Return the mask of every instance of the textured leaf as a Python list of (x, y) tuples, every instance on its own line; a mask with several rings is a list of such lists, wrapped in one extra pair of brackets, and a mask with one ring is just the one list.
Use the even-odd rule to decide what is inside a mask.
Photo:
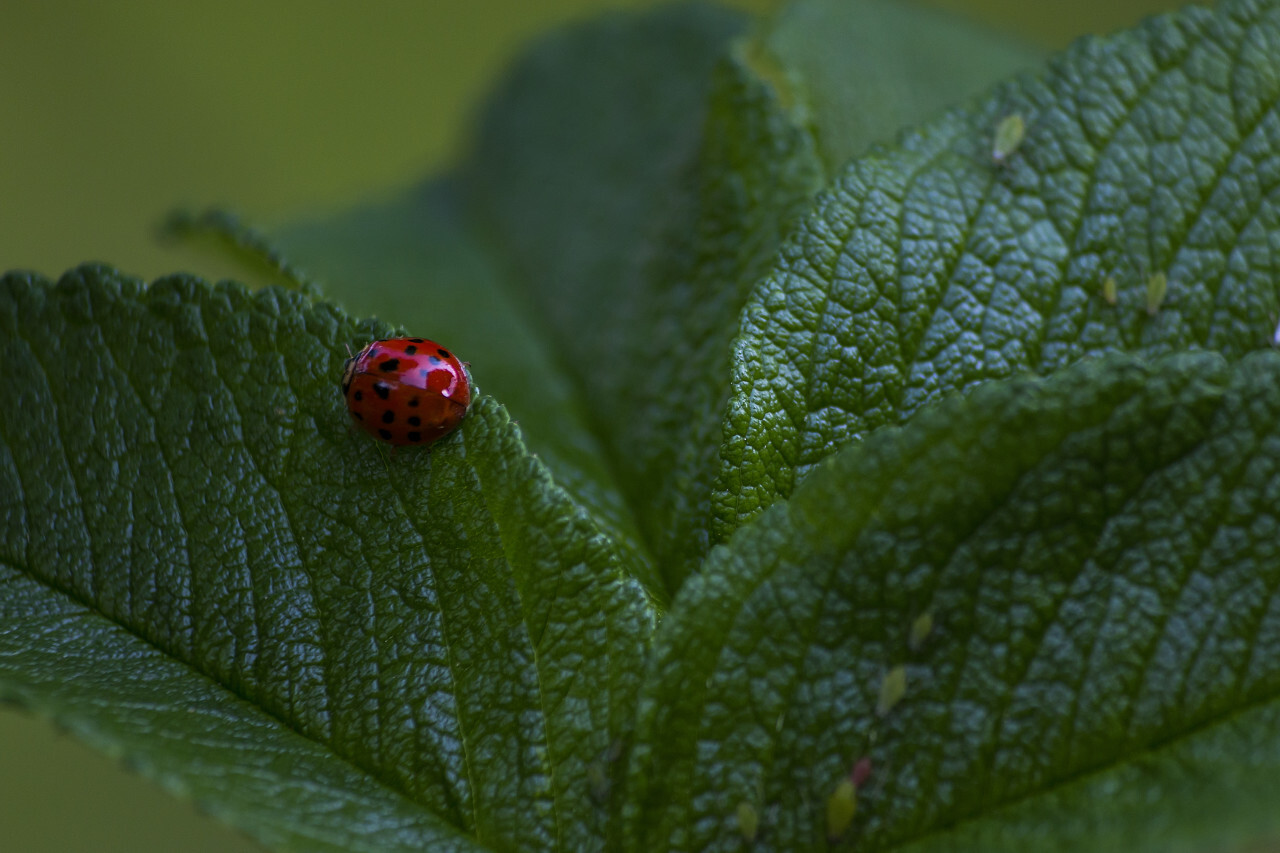
[[(907, 427), (882, 430), (822, 463), (792, 496), (741, 529), (686, 586), (655, 638), (630, 777), (632, 849), (736, 849), (741, 840), (730, 817), (744, 800), (760, 814), (759, 843), (767, 849), (814, 849), (825, 841), (827, 797), (862, 755), (875, 768), (861, 791), (847, 849), (992, 850), (1059, 849), (1167, 850), (1175, 839), (1193, 850), (1280, 832), (1271, 797), (1280, 779), (1277, 719), (1280, 712), (1280, 516), (1280, 355), (1264, 352), (1233, 365), (1215, 354), (1177, 355), (1150, 365), (1121, 356), (1085, 363), (1046, 379), (997, 382), (918, 414)], [(907, 692), (882, 719), (876, 708), (885, 674), (905, 663)], [(925, 611), (933, 614), (934, 630), (917, 651), (909, 647), (913, 623)]]
[[(886, 424), (898, 423), (945, 393), (1028, 370), (1048, 374), (1084, 356), (1116, 349), (1151, 354), (1205, 346), (1235, 358), (1269, 340), (1280, 304), (1280, 206), (1276, 190), (1280, 183), (1280, 4), (1244, 0), (1159, 18), (1128, 34), (1080, 42), (1044, 74), (1001, 86), (975, 109), (957, 110), (904, 139), (902, 146), (855, 161), (819, 200), (746, 305), (714, 494), (716, 537), (722, 538), (792, 488), (835, 447)], [(1003, 116), (1025, 115), (1026, 138), (1004, 166), (991, 162), (992, 133)], [(1158, 273), (1167, 277), (1167, 293), (1154, 316), (1147, 312), (1147, 281)], [(1100, 297), (1108, 276), (1119, 282), (1117, 306)]]
[(284, 252), (324, 281), (324, 290), (355, 315), (385, 317), (403, 329), (440, 340), (470, 361), (471, 374), (517, 418), (531, 451), (537, 454), (562, 486), (581, 502), (619, 545), (629, 570), (656, 596), (663, 596), (661, 579), (644, 551), (636, 525), (589, 425), (584, 405), (567, 375), (555, 365), (553, 353), (520, 303), (498, 265), (459, 214), (456, 188), (448, 181), (437, 181), (393, 201), (285, 229), (275, 237)]
[[(335, 382), (345, 350), (391, 330), (303, 295), (170, 278), (148, 288), (96, 266), (54, 284), (21, 274), (0, 280), (0, 374), (13, 399), (0, 416), (0, 695), (37, 709), (276, 846), (326, 849), (798, 849), (1233, 849), (1280, 840), (1268, 793), (1280, 783), (1274, 591), (1280, 570), (1280, 355), (1251, 353), (1272, 339), (1279, 305), (1280, 1), (1236, 0), (1079, 45), (1044, 71), (962, 101), (1027, 59), (1017, 47), (893, 3), (806, 0), (748, 36), (740, 17), (700, 5), (610, 17), (549, 38), (519, 66), (493, 103), (460, 174), (379, 206), (286, 230), (275, 268), (298, 261), (350, 308), (441, 339), (468, 358), (483, 392), (463, 427), (432, 450), (395, 456), (349, 430)], [(892, 144), (902, 124), (931, 121)]]
[[(1029, 55), (919, 10), (902, 11), (895, 3), (804, 3), (784, 15), (776, 34), (724, 47), (737, 21), (704, 7), (678, 7), (638, 18), (612, 18), (549, 42), (519, 67), (489, 110), (463, 181), (472, 205), (549, 324), (560, 359), (590, 402), (589, 412), (651, 550), (672, 591), (706, 554), (710, 485), (714, 476), (735, 320), (751, 285), (767, 270), (786, 230), (825, 181), (823, 158), (847, 155), (1026, 64)], [(845, 84), (840, 75), (918, 79), (912, 67), (922, 33), (935, 56), (932, 84), (905, 98)], [(805, 51), (813, 61), (782, 68), (775, 51), (784, 59)], [(846, 40), (852, 30), (870, 49), (850, 53)], [(857, 127), (826, 111), (859, 111)], [(830, 62), (835, 76), (818, 75), (816, 67)], [(825, 15), (838, 25), (814, 23)]]
[(274, 849), (401, 851), (439, 850), (478, 851), (487, 849), (372, 773), (336, 755), (330, 748), (292, 729), (287, 723), (204, 677), (132, 631), (26, 573), (20, 565), (5, 559), (0, 577), (0, 697), (48, 717), (93, 746), (155, 780), (174, 795), (192, 800), (207, 812), (241, 828)]
[[(524, 449), (519, 433), (493, 398), (481, 396), (461, 429), (426, 452), (402, 452), (389, 464), (376, 444), (351, 430), (335, 385), (347, 343), (388, 331), (275, 288), (251, 295), (242, 288), (172, 277), (147, 288), (103, 268), (85, 267), (52, 284), (15, 274), (0, 282), (0, 370), (13, 398), (0, 414), (1, 586), (0, 693), (42, 710), (192, 793), (263, 839), (280, 843), (309, 834), (316, 846), (395, 849), (445, 843), (467, 848), (459, 830), (485, 845), (583, 848), (601, 843), (604, 817), (588, 795), (588, 771), (631, 726), (632, 697), (653, 615), (642, 590), (624, 571), (613, 546)], [(233, 790), (246, 776), (258, 776), (252, 787)]]

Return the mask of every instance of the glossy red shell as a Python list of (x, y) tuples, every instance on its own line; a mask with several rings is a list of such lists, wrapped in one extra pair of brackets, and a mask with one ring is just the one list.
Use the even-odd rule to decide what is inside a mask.
[(465, 367), (450, 351), (433, 341), (422, 338), (398, 338), (374, 341), (345, 363), (341, 386), (348, 409), (353, 419), (373, 436), (392, 445), (428, 445), (452, 431), (462, 420), (470, 406), (470, 382)]

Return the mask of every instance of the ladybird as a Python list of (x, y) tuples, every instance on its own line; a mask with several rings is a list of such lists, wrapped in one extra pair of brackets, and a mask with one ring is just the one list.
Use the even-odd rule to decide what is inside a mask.
[(340, 387), (352, 418), (373, 436), (394, 446), (431, 444), (457, 427), (468, 411), (471, 393), (470, 380), (464, 365), (448, 350), (434, 341), (422, 338), (397, 338), (373, 341), (345, 363)]

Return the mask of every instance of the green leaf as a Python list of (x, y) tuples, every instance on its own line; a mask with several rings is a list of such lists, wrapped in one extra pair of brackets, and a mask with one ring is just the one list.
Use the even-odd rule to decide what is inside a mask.
[[(1236, 358), (1270, 339), (1280, 301), (1280, 267), (1274, 247), (1280, 228), (1278, 140), (1280, 136), (1280, 5), (1243, 0), (1158, 18), (1127, 34), (1079, 42), (1043, 74), (1002, 85), (975, 107), (957, 110), (905, 137), (900, 147), (873, 153), (850, 164), (784, 247), (771, 274), (756, 286), (743, 312), (713, 500), (717, 542), (785, 494), (833, 450), (883, 425), (899, 423), (946, 393), (1030, 370), (1046, 375), (1086, 355), (1115, 350), (1152, 354), (1206, 347)], [(1003, 116), (1025, 116), (1026, 137), (1003, 166), (992, 163), (992, 136)], [(1167, 277), (1167, 293), (1152, 316), (1147, 309), (1147, 283), (1155, 273)], [(1108, 276), (1119, 283), (1116, 306), (1099, 297)]]
[(0, 280), (0, 374), (12, 400), (0, 413), (0, 693), (39, 709), (192, 795), (270, 843), (379, 849), (481, 846), (590, 847), (603, 843), (604, 814), (587, 795), (589, 772), (632, 727), (633, 698), (654, 610), (611, 543), (533, 458), (500, 404), (481, 394), (460, 429), (428, 450), (384, 458), (381, 446), (351, 430), (336, 384), (348, 341), (387, 334), (387, 329), (275, 288), (256, 293), (175, 276), (148, 287), (101, 267), (84, 267), (53, 284), (19, 273)]
[(754, 45), (752, 68), (778, 91), (798, 120), (809, 123), (827, 174), (836, 176), (851, 158), (863, 154), (872, 143), (887, 142), (895, 133), (970, 97), (996, 81), (1040, 63), (1039, 51), (976, 26), (965, 19), (890, 0), (799, 0), (786, 5)]
[(729, 41), (745, 24), (739, 15), (714, 6), (684, 4), (642, 13), (609, 15), (547, 37), (519, 62), (488, 104), (460, 178), (467, 203), (486, 230), (492, 246), (510, 264), (519, 287), (548, 326), (560, 360), (588, 392), (609, 391), (592, 396), (593, 414), (598, 406), (610, 415), (619, 407), (619, 386), (613, 382), (632, 353), (620, 351), (618, 336), (632, 322), (630, 290), (641, 285), (651, 241), (684, 201), (673, 195), (699, 145), (711, 73)]
[[(787, 230), (826, 181), (824, 159), (843, 157), (1024, 65), (1029, 55), (919, 10), (902, 11), (896, 3), (800, 3), (766, 38), (725, 45), (738, 23), (706, 7), (677, 7), (635, 19), (611, 18), (550, 41), (521, 65), (492, 104), (462, 179), (474, 211), (547, 323), (561, 362), (590, 402), (589, 415), (670, 590), (706, 555), (710, 488), (716, 467), (733, 337), (739, 312), (752, 284), (767, 271)], [(912, 69), (921, 35), (936, 54), (932, 84), (907, 97), (846, 85), (858, 76), (920, 81)], [(855, 30), (868, 50), (849, 52), (846, 37)], [(857, 110), (861, 119), (852, 128), (841, 112)], [(795, 69), (778, 64), (804, 52)]]
[(288, 726), (285, 722), (198, 673), (131, 630), (30, 575), (6, 557), (0, 573), (0, 697), (55, 721), (90, 745), (160, 783), (170, 794), (193, 801), (209, 813), (246, 831), (273, 849), (404, 851), (437, 850), (478, 851), (487, 849), (380, 778)]
[[(593, 433), (582, 401), (569, 378), (555, 365), (553, 353), (521, 306), (499, 265), (459, 215), (457, 189), (451, 181), (436, 181), (393, 201), (286, 228), (275, 237), (284, 253), (324, 280), (324, 291), (357, 315), (385, 317), (403, 329), (439, 340), (469, 361), (473, 377), (515, 414), (531, 451), (538, 455), (558, 481), (618, 543), (629, 570), (659, 599), (665, 597), (662, 582), (645, 550), (635, 522)], [(357, 349), (364, 341), (350, 341)]]
[[(709, 436), (696, 446), (687, 435), (718, 428), (717, 418), (694, 420), (687, 399), (722, 386), (701, 361), (700, 338), (685, 339), (690, 325), (717, 340), (723, 337), (722, 323), (734, 309), (717, 296), (676, 283), (669, 298), (653, 295), (651, 267), (683, 262), (697, 247), (702, 215), (695, 196), (698, 176), (690, 173), (705, 132), (721, 147), (738, 148), (725, 123), (739, 125), (737, 110), (706, 107), (716, 67), (731, 37), (743, 27), (739, 17), (711, 6), (673, 6), (643, 15), (611, 16), (551, 38), (520, 63), (490, 104), (462, 178), (470, 208), (543, 324), (559, 363), (587, 402), (586, 411), (669, 592), (675, 591), (680, 574), (672, 570), (672, 545), (691, 512), (692, 491), (684, 481), (691, 453), (703, 455), (719, 441)], [(816, 187), (804, 160), (794, 174), (752, 206), (771, 225), (799, 181), (806, 194)], [(776, 145), (780, 170), (791, 171), (791, 146), (802, 139)], [(751, 261), (752, 251), (735, 251), (722, 260), (729, 269)], [(762, 132), (753, 128), (740, 151), (753, 154)], [(737, 235), (738, 221), (724, 222), (723, 239)], [(713, 396), (701, 408), (715, 412)], [(759, 94), (743, 92), (747, 104)]]
[[(631, 849), (736, 849), (739, 833), (730, 817), (744, 800), (762, 816), (758, 836), (775, 849), (817, 849), (825, 840), (827, 798), (862, 755), (873, 761), (846, 849), (980, 850), (1168, 850), (1176, 839), (1188, 850), (1280, 832), (1270, 793), (1279, 783), (1280, 614), (1273, 595), (1280, 582), (1280, 356), (1268, 351), (1232, 365), (1218, 354), (1177, 355), (1149, 364), (1125, 356), (1089, 361), (1048, 378), (1000, 381), (921, 412), (906, 427), (884, 429), (820, 464), (794, 494), (739, 530), (686, 586), (655, 637), (629, 775)], [(906, 693), (882, 719), (876, 709), (885, 675), (905, 664)], [(912, 625), (930, 611), (934, 629), (919, 650), (911, 649)]]
[[(1272, 338), (1280, 295), (1276, 186), (1280, 186), (1280, 2), (1240, 0), (1155, 21), (1130, 34), (1082, 43), (1047, 69), (936, 116), (1026, 60), (1021, 50), (894, 4), (808, 0), (748, 37), (738, 16), (699, 6), (607, 18), (550, 38), (513, 72), (459, 174), (378, 206), (286, 230), (273, 269), (306, 268), (354, 313), (386, 317), (465, 354), (483, 391), (463, 427), (429, 451), (395, 456), (349, 429), (335, 382), (346, 349), (392, 330), (299, 294), (169, 278), (147, 288), (100, 266), (78, 269), (57, 285), (19, 274), (0, 281), (0, 377), (15, 398), (0, 419), (0, 694), (41, 711), (274, 845), (340, 849), (669, 849), (738, 847), (890, 849), (1201, 849), (1280, 839), (1267, 794), (1280, 780), (1275, 619), (1280, 355), (1248, 355)], [(888, 146), (901, 125), (933, 120)]]

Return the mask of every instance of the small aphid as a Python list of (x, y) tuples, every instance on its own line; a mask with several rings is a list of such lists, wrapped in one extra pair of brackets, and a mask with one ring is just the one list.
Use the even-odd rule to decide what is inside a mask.
[(856, 813), (857, 805), (857, 795), (855, 786), (850, 779), (846, 778), (840, 781), (829, 796), (827, 802), (827, 836), (829, 841), (833, 843), (839, 840), (849, 828)]
[(590, 763), (587, 767), (587, 773), (590, 795), (597, 804), (603, 805), (609, 801), (612, 785), (603, 762), (598, 760)]
[(877, 716), (884, 717), (895, 707), (905, 694), (907, 686), (906, 668), (900, 665), (892, 668), (883, 678), (876, 710)]
[(609, 800), (613, 786), (610, 774), (610, 766), (620, 757), (623, 750), (623, 742), (619, 739), (614, 739), (602, 753), (587, 765), (587, 773), (590, 795), (598, 804), (603, 805)]
[(1025, 136), (1026, 128), (1025, 121), (1021, 114), (1016, 113), (1007, 116), (1000, 121), (996, 128), (992, 153), (993, 163), (997, 166), (1004, 166), (1021, 145)]
[(1118, 286), (1114, 276), (1108, 276), (1104, 281), (1102, 287), (1102, 298), (1109, 306), (1115, 306), (1118, 301)]
[(1167, 275), (1163, 272), (1158, 272), (1151, 275), (1148, 279), (1146, 291), (1146, 309), (1148, 314), (1153, 317), (1158, 313), (1166, 297), (1168, 286)]
[(872, 763), (869, 756), (862, 756), (855, 764), (850, 775), (850, 779), (855, 788), (861, 789), (872, 774)]
[(737, 826), (744, 840), (748, 842), (753, 842), (757, 836), (759, 821), (758, 813), (753, 805), (745, 800), (738, 804), (736, 811)]
[(908, 640), (908, 644), (911, 651), (915, 652), (920, 650), (932, 632), (933, 626), (933, 620), (932, 611), (928, 610), (918, 616), (913, 622)]

